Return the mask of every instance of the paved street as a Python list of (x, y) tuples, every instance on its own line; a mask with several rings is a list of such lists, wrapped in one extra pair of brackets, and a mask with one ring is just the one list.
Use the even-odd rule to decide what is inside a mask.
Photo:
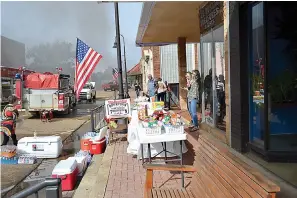
[[(35, 131), (37, 134), (37, 136), (56, 135), (60, 135), (63, 141), (73, 133), (77, 129), (89, 120), (90, 110), (99, 105), (105, 102), (101, 100), (107, 99), (113, 96), (113, 92), (97, 91), (97, 100), (92, 103), (87, 102), (83, 101), (78, 104), (75, 110), (73, 110), (70, 114), (65, 116), (61, 115), (55, 116), (52, 122), (46, 123), (41, 122), (39, 118), (35, 117), (24, 117), (25, 119), (17, 124), (17, 129), (16, 131), (18, 139), (28, 136), (33, 136)], [(25, 178), (40, 164), (41, 160), (39, 160), (39, 163), (34, 165), (2, 165), (1, 172), (1, 193), (9, 190)], [(82, 132), (84, 133), (91, 128), (89, 127), (84, 127)], [(12, 144), (10, 140), (9, 144)]]

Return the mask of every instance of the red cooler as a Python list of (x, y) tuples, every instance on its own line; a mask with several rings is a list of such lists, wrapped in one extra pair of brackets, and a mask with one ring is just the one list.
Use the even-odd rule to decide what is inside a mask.
[(75, 185), (76, 185), (78, 173), (78, 168), (77, 163), (75, 159), (68, 159), (66, 160), (62, 160), (57, 164), (52, 172), (52, 177), (55, 178), (61, 178), (62, 184), (62, 191), (69, 191), (74, 190)]
[(90, 141), (90, 153), (93, 154), (100, 154), (104, 153), (106, 146), (106, 139), (105, 137), (103, 138), (102, 139), (97, 141), (91, 140)]
[(89, 151), (90, 149), (90, 139), (81, 139), (80, 142), (80, 146), (82, 151)]

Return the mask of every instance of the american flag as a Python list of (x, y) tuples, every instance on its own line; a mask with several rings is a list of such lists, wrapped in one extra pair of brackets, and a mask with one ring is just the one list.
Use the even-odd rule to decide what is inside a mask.
[(76, 98), (77, 97), (78, 98), (81, 91), (83, 87), (84, 86), (91, 76), (96, 66), (102, 57), (102, 55), (101, 55), (82, 41), (81, 40), (77, 38), (76, 57), (75, 81)]
[(116, 81), (118, 79), (119, 75), (118, 69), (114, 68), (113, 67), (112, 73), (114, 81)]

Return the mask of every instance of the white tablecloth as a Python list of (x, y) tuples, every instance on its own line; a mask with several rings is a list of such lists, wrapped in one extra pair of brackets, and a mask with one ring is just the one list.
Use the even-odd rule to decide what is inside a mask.
[[(138, 117), (137, 110), (133, 110), (132, 113), (132, 118), (130, 123), (128, 126), (128, 135), (127, 139), (129, 143), (127, 150), (127, 153), (135, 155), (138, 155), (138, 158), (141, 159), (141, 143), (143, 143), (144, 151), (144, 157), (147, 158), (148, 156), (148, 148), (147, 143), (151, 143), (151, 155), (152, 157), (159, 153), (163, 148), (161, 142), (166, 142), (166, 150), (170, 152), (174, 153), (178, 155), (180, 154), (180, 141), (178, 140), (186, 140), (186, 134), (182, 134), (170, 135), (165, 134), (165, 130), (164, 132), (163, 130), (161, 135), (149, 136), (144, 135), (146, 134), (140, 134), (138, 133), (139, 123)], [(183, 142), (182, 149), (183, 153), (187, 153), (187, 149), (185, 143)], [(170, 153), (167, 153), (167, 157), (172, 157), (177, 156)], [(164, 152), (158, 155), (158, 157), (165, 157), (165, 153)]]

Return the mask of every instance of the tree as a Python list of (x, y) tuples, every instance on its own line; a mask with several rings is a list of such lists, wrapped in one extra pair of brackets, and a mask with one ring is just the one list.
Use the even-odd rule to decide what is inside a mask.
[(63, 69), (63, 73), (68, 74), (70, 74), (73, 78), (74, 76), (75, 60), (75, 53), (74, 48), (72, 44), (64, 41), (60, 42), (61, 41), (57, 41), (53, 43), (46, 43), (31, 47), (33, 48), (28, 49), (26, 56), (29, 68), (37, 71), (38, 72), (55, 72), (57, 66), (58, 67)]

